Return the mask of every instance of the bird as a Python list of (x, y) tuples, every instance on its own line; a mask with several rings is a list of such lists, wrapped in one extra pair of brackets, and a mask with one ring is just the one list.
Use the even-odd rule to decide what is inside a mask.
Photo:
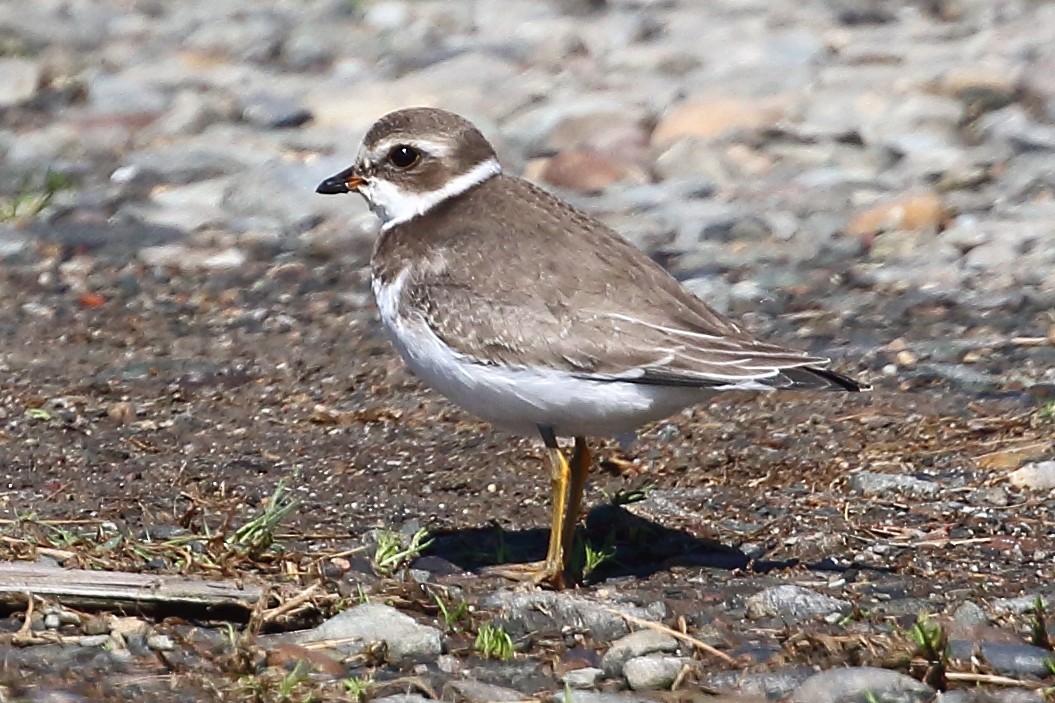
[[(408, 107), (383, 115), (367, 130), (352, 165), (318, 184), (317, 194), (360, 194), (381, 223), (371, 259), (371, 284), (382, 326), (412, 374), (457, 405), (497, 427), (522, 435), (539, 434), (548, 453), (552, 506), (548, 547), (544, 561), (497, 567), (500, 575), (555, 589), (563, 589), (592, 458), (587, 438), (627, 436), (642, 426), (731, 391), (788, 390), (867, 391), (870, 386), (827, 368), (831, 360), (758, 340), (684, 287), (673, 275), (605, 224), (527, 180), (504, 173), (495, 149), (476, 126), (458, 114), (432, 107)], [(574, 438), (570, 456), (560, 449), (560, 438)]]

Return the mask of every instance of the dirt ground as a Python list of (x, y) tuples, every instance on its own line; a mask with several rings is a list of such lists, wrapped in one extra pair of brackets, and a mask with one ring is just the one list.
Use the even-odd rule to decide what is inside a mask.
[[(537, 442), (496, 433), (408, 377), (377, 325), (363, 256), (321, 262), (298, 252), (263, 258), (237, 270), (190, 273), (147, 268), (135, 260), (136, 234), (125, 234), (132, 244), (118, 249), (48, 239), (0, 268), (0, 421), (0, 517), (4, 518), (7, 557), (32, 558), (38, 546), (71, 547), (80, 565), (290, 582), (277, 560), (203, 569), (163, 554), (124, 547), (189, 529), (200, 533), (238, 526), (260, 513), (283, 480), (299, 504), (279, 529), (284, 552), (309, 558), (349, 552), (343, 586), (365, 577), (361, 546), (370, 530), (428, 530), (435, 538), (424, 563), (443, 582), (482, 596), (503, 585), (501, 579), (464, 572), (501, 561), (541, 558), (545, 547), (549, 486)], [(966, 511), (973, 491), (1006, 484), (1007, 472), (1025, 461), (1052, 458), (1053, 419), (1040, 412), (1050, 386), (1034, 384), (1055, 359), (1055, 349), (1041, 338), (1015, 339), (1024, 330), (1046, 331), (1053, 320), (1043, 301), (1015, 297), (1007, 306), (983, 310), (948, 299), (913, 299), (911, 292), (865, 290), (844, 279), (821, 275), (774, 304), (782, 316), (753, 318), (758, 333), (841, 357), (836, 367), (875, 382), (873, 394), (730, 396), (645, 429), (629, 451), (598, 440), (600, 463), (587, 492), (587, 541), (612, 545), (615, 555), (581, 586), (667, 599), (676, 614), (738, 590), (755, 591), (772, 574), (861, 579), (863, 594), (892, 579), (907, 597), (940, 603), (1050, 590), (1055, 577), (1051, 550), (1055, 504), (1049, 494), (1010, 490), (1008, 504)], [(925, 479), (941, 486), (937, 496), (862, 496), (848, 485), (859, 470)], [(967, 367), (999, 384), (973, 393), (919, 362), (897, 366), (906, 348), (935, 358), (977, 355)], [(319, 576), (304, 573), (291, 580), (298, 587)], [(126, 534), (125, 546), (98, 536)], [(897, 546), (869, 552), (878, 542)]]

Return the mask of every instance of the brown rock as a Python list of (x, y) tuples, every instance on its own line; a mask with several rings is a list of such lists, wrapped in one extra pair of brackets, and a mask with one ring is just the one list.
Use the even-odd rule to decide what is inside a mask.
[(539, 175), (542, 180), (553, 185), (582, 193), (599, 193), (612, 184), (628, 179), (645, 181), (644, 173), (636, 165), (621, 163), (593, 149), (585, 148), (565, 151), (547, 160), (541, 168)]
[(295, 644), (279, 644), (268, 650), (266, 657), (266, 664), (271, 667), (286, 668), (295, 667), (298, 662), (308, 666), (314, 671), (335, 677), (346, 675), (346, 669), (344, 665), (321, 651), (314, 650)]
[(1022, 72), (1014, 66), (985, 65), (987, 64), (962, 66), (951, 69), (944, 74), (940, 80), (938, 87), (939, 92), (959, 99), (969, 107), (972, 117), (985, 112), (1003, 107), (1015, 101), (1019, 88)]
[(759, 129), (774, 126), (783, 117), (787, 104), (783, 98), (724, 98), (691, 101), (675, 106), (662, 117), (652, 134), (652, 143), (656, 145), (666, 145), (682, 137), (691, 136), (707, 139), (715, 139), (734, 132)]
[(606, 152), (614, 148), (625, 148), (624, 144), (642, 148), (647, 144), (648, 136), (640, 121), (633, 115), (614, 112), (596, 112), (565, 117), (555, 126), (546, 139), (546, 148), (553, 152), (582, 147), (590, 147)]
[(1010, 446), (979, 456), (977, 460), (980, 467), (984, 469), (1016, 469), (1027, 461), (1042, 458), (1050, 447), (1050, 442), (1041, 442), (1029, 441), (1024, 443)]
[(915, 230), (929, 232), (936, 232), (946, 217), (946, 210), (944, 202), (940, 196), (934, 193), (908, 194), (872, 206), (852, 216), (844, 229), (845, 233), (854, 236), (865, 236), (893, 230)]

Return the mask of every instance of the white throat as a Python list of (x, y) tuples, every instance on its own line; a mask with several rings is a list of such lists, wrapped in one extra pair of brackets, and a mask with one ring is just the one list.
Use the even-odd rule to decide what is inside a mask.
[(501, 173), (501, 167), (497, 159), (492, 158), (475, 166), (468, 171), (454, 178), (439, 189), (423, 192), (413, 192), (407, 191), (390, 182), (373, 178), (357, 188), (366, 199), (370, 208), (382, 221), (381, 228), (382, 232), (424, 214), (443, 201), (461, 194), (490, 178)]

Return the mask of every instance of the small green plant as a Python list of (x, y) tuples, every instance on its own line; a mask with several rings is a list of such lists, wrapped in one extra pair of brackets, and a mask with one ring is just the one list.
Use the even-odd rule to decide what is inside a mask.
[(275, 543), (276, 529), (289, 513), (297, 507), (298, 502), (289, 496), (288, 482), (285, 478), (280, 480), (260, 515), (247, 522), (226, 539), (228, 545), (242, 549), (247, 555), (256, 558)]
[(372, 685), (371, 681), (364, 677), (357, 677), (353, 676), (344, 680), (343, 685), (346, 692), (351, 696), (353, 700), (359, 703), (365, 701)]
[(475, 650), (484, 658), (505, 661), (512, 658), (515, 652), (511, 636), (500, 626), (493, 623), (484, 623), (478, 630), (474, 645)]
[(426, 530), (420, 528), (405, 545), (399, 533), (388, 531), (378, 532), (376, 536), (376, 545), (373, 561), (374, 570), (380, 575), (390, 575), (403, 565), (420, 556), (423, 550), (430, 546), (433, 541)]
[(302, 661), (298, 661), (293, 669), (286, 674), (278, 684), (277, 693), (279, 701), (286, 701), (290, 700), (296, 690), (307, 678), (307, 667)]
[(623, 506), (638, 502), (644, 501), (656, 488), (655, 484), (649, 483), (641, 488), (628, 491), (619, 491), (611, 496), (610, 502), (614, 506)]
[(450, 607), (438, 594), (432, 592), (432, 596), (440, 612), (447, 630), (451, 631), (455, 629), (459, 622), (463, 620), (469, 613), (469, 607), (467, 602), (462, 598), (454, 607)]
[(1038, 419), (1046, 421), (1055, 421), (1055, 400), (1050, 400), (1045, 403), (1038, 409), (1037, 414)]
[(35, 185), (29, 177), (24, 178), (16, 194), (9, 199), (0, 201), (0, 222), (31, 219), (40, 213), (50, 204), (57, 193), (70, 188), (72, 184), (69, 178), (63, 174), (47, 171), (41, 183)]
[[(1031, 622), (1030, 620), (1031, 632), (1030, 641), (1032, 645), (1047, 649), (1053, 649), (1052, 643), (1047, 630), (1047, 618), (1046, 603), (1042, 597), (1038, 594), (1031, 609)], [(1049, 666), (1052, 664), (1049, 659)]]
[(610, 534), (606, 538), (605, 542), (600, 548), (596, 548), (587, 540), (585, 544), (585, 561), (583, 567), (583, 576), (587, 577), (602, 565), (612, 559), (615, 555), (614, 540), (614, 535)]
[(908, 634), (916, 646), (916, 653), (926, 661), (926, 668), (922, 673), (921, 680), (935, 689), (943, 691), (947, 689), (946, 672), (948, 660), (948, 637), (942, 625), (926, 613), (921, 611)]
[(505, 531), (495, 522), (494, 526), (496, 534), (496, 544), (492, 563), (497, 564), (505, 564), (512, 561), (512, 554), (505, 540)]

